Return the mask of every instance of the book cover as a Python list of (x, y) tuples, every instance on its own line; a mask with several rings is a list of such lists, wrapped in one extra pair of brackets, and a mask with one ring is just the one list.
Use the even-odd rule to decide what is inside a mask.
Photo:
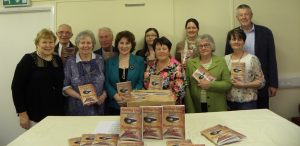
[(191, 75), (199, 82), (203, 81), (201, 80), (206, 80), (212, 82), (210, 81), (214, 81), (217, 79), (209, 73), (203, 66), (201, 66)]
[(163, 80), (163, 78), (159, 75), (152, 75), (151, 74), (150, 79), (148, 90), (162, 90)]
[(96, 134), (94, 140), (92, 144), (92, 146), (117, 146), (118, 142), (118, 134)]
[(192, 58), (194, 53), (193, 50), (183, 50), (181, 53), (181, 63), (186, 63), (189, 58)]
[(162, 106), (143, 106), (142, 109), (143, 128), (143, 138), (146, 139), (163, 139), (162, 132)]
[(121, 82), (117, 83), (117, 90), (119, 95), (127, 98), (130, 99), (131, 97), (132, 86), (131, 81), (126, 81), (128, 82)]
[(61, 53), (61, 58), (64, 63), (66, 59), (67, 58), (71, 56), (75, 56), (76, 50), (74, 47), (65, 47), (67, 48), (62, 48)]
[(212, 142), (217, 145), (223, 145), (240, 141), (244, 138), (247, 137), (225, 126), (219, 125), (218, 123), (218, 125), (211, 127), (202, 131), (201, 132), (202, 135), (206, 137), (206, 138)]
[(76, 138), (71, 138), (68, 140), (69, 146), (80, 146), (81, 137), (74, 137)]
[(144, 146), (144, 142), (142, 141), (119, 141), (118, 144), (118, 146)]
[(80, 145), (81, 146), (92, 146), (93, 140), (94, 142), (95, 134), (83, 134), (81, 138)]
[(175, 105), (176, 99), (173, 98), (172, 93), (170, 90), (136, 90), (131, 93), (132, 94), (132, 98), (131, 99), (127, 101), (127, 106), (130, 107), (148, 106), (152, 106), (171, 105)]
[(120, 112), (120, 130), (119, 139), (122, 141), (142, 141), (142, 112), (141, 108), (137, 107), (121, 107)]
[(231, 74), (231, 77), (238, 80), (242, 82), (245, 82), (245, 63), (243, 62), (233, 62), (231, 65), (231, 72), (230, 70)]
[(78, 86), (81, 97), (82, 103), (85, 105), (90, 103), (94, 103), (97, 102), (97, 96), (95, 87), (91, 84), (86, 84), (84, 85)]
[(181, 144), (192, 144), (192, 141), (189, 139), (185, 139), (187, 140), (170, 140), (166, 142), (166, 145), (169, 146), (179, 146)]
[(185, 109), (184, 105), (165, 105), (167, 106), (163, 106), (163, 120), (162, 118), (163, 126), (163, 137), (166, 139), (185, 139)]
[(179, 143), (179, 145), (177, 146), (205, 146), (205, 144), (199, 144), (185, 143)]

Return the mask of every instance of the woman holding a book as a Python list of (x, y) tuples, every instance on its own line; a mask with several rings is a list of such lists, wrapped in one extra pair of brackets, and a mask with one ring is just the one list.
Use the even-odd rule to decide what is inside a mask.
[(63, 66), (62, 62), (59, 56), (53, 54), (56, 40), (55, 34), (50, 30), (46, 29), (42, 29), (36, 36), (35, 41), (36, 51), (24, 55), (20, 62), (17, 65), (14, 75), (11, 87), (12, 91), (12, 95), (16, 111), (19, 117), (20, 126), (25, 129), (29, 129), (34, 123), (40, 121), (47, 116), (52, 115), (60, 116), (64, 114), (65, 101), (62, 94), (62, 90), (64, 77)]
[(108, 95), (109, 99), (108, 109), (109, 109), (108, 113), (112, 115), (120, 115), (120, 106), (125, 106), (127, 101), (130, 96), (130, 90), (135, 89), (139, 90), (143, 88), (143, 82), (144, 76), (143, 78), (144, 68), (144, 61), (142, 57), (138, 56), (132, 54), (136, 45), (135, 38), (133, 34), (129, 31), (122, 31), (117, 34), (115, 41), (115, 46), (117, 46), (119, 54), (116, 56), (107, 60), (105, 66), (106, 78), (105, 85)]
[(198, 42), (197, 40), (196, 46), (199, 52), (199, 57), (194, 58), (188, 60), (186, 71), (186, 74), (188, 86), (186, 89), (186, 95), (185, 99), (186, 111), (190, 113), (201, 112), (208, 112), (223, 111), (227, 110), (226, 99), (226, 92), (230, 89), (231, 85), (230, 80), (230, 73), (223, 57), (219, 57), (213, 54), (215, 50), (215, 44), (213, 38), (209, 34), (205, 34), (200, 36)]
[(261, 69), (261, 65), (258, 58), (256, 56), (249, 53), (244, 50), (245, 41), (246, 39), (246, 35), (242, 29), (237, 28), (230, 31), (229, 33), (230, 37), (229, 43), (234, 52), (225, 56), (225, 59), (229, 68), (231, 72), (231, 82), (233, 86), (227, 96), (227, 102), (230, 110), (257, 109), (257, 90), (265, 85), (265, 81), (263, 73)]
[(144, 40), (144, 44), (143, 49), (137, 51), (136, 54), (136, 55), (140, 56), (144, 58), (145, 66), (146, 69), (148, 63), (153, 63), (156, 58), (155, 59), (155, 54), (154, 50), (152, 46), (154, 39), (158, 38), (159, 36), (158, 30), (155, 28), (148, 28), (145, 32)]
[[(152, 88), (159, 89), (153, 86), (160, 85), (160, 90), (164, 89), (168, 89), (171, 90), (176, 100), (176, 104), (182, 104), (182, 101), (184, 97), (185, 93), (184, 89), (185, 89), (183, 70), (180, 63), (174, 58), (171, 58), (170, 51), (171, 51), (172, 43), (165, 37), (160, 37), (162, 38), (157, 38), (154, 40), (153, 47), (155, 52), (156, 60), (153, 64), (148, 64), (147, 68), (144, 74), (144, 85), (146, 89), (154, 89)], [(150, 81), (153, 80), (157, 80), (157, 78), (161, 78), (161, 80), (156, 82)], [(154, 82), (157, 85), (153, 85)]]
[(177, 43), (175, 53), (175, 58), (181, 63), (184, 68), (186, 68), (186, 60), (189, 58), (193, 58), (197, 56), (198, 55), (196, 46), (196, 42), (199, 36), (198, 37), (199, 27), (199, 23), (196, 19), (192, 18), (190, 18), (186, 21), (185, 25), (186, 37), (184, 40)]
[(95, 47), (96, 41), (94, 35), (91, 31), (87, 30), (81, 32), (76, 36), (75, 43), (79, 50), (78, 51), (75, 56), (68, 58), (64, 67), (65, 75), (64, 86), (63, 90), (66, 95), (68, 95), (67, 115), (78, 115), (82, 116), (87, 115), (104, 115), (104, 102), (107, 96), (104, 87), (105, 76), (104, 71), (104, 59), (99, 55), (93, 53), (94, 45)]

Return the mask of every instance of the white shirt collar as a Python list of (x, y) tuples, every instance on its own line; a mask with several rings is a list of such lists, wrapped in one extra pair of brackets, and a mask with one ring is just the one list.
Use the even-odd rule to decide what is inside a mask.
[[(76, 55), (76, 63), (82, 62), (82, 61), (79, 55), (79, 52), (77, 52)], [(95, 59), (96, 57), (96, 56), (92, 51), (92, 59)]]

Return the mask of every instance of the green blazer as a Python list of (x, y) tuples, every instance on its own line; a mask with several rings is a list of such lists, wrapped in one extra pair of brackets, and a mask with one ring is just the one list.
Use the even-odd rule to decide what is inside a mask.
[[(227, 110), (226, 96), (226, 92), (231, 88), (230, 75), (230, 73), (224, 58), (213, 55), (212, 58), (212, 63), (209, 68), (208, 70), (216, 79), (216, 80), (212, 82), (207, 90), (207, 99), (208, 111), (211, 112), (219, 111), (223, 111)], [(195, 70), (199, 68), (201, 64), (198, 56), (197, 58), (189, 59), (187, 64), (186, 73), (187, 81), (188, 85), (186, 89), (186, 95), (184, 99), (185, 99), (186, 111), (189, 113), (201, 112), (201, 101), (200, 103), (201, 95), (201, 89), (197, 84), (197, 80), (193, 78), (192, 74)]]
[[(106, 76), (105, 84), (106, 90), (108, 94), (109, 99), (108, 97), (109, 102), (108, 106), (117, 109), (121, 108), (119, 106), (113, 97), (117, 92), (117, 88), (116, 83), (120, 82), (119, 77), (119, 57), (118, 55), (114, 57), (109, 59), (105, 62), (105, 78)], [(131, 54), (130, 53), (129, 63), (129, 67), (128, 72), (127, 81), (131, 81), (133, 90), (140, 90), (143, 88), (144, 72), (144, 61), (142, 57)]]

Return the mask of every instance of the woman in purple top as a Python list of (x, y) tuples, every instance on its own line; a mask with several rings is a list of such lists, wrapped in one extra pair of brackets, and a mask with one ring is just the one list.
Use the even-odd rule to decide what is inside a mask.
[[(104, 86), (105, 77), (104, 72), (104, 61), (102, 57), (93, 53), (93, 49), (96, 43), (94, 35), (91, 31), (87, 30), (79, 33), (75, 39), (75, 43), (79, 50), (76, 55), (76, 56), (68, 58), (65, 65), (64, 70), (65, 74), (64, 87), (63, 89), (64, 93), (68, 95), (68, 105), (66, 115), (104, 115), (104, 102), (107, 96), (103, 86)], [(87, 84), (92, 84), (95, 88), (97, 96), (97, 99), (93, 102), (86, 105), (83, 105), (78, 87), (82, 85), (86, 85)]]

